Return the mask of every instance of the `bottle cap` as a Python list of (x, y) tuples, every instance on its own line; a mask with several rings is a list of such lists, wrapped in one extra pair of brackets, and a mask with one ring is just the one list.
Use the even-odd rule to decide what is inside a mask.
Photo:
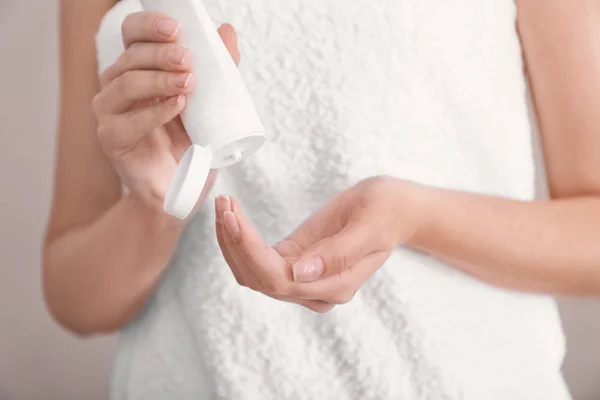
[(164, 199), (164, 211), (169, 214), (182, 220), (186, 219), (194, 209), (205, 185), (210, 171), (213, 157), (211, 146), (203, 147), (193, 143), (186, 151), (182, 157), (171, 180)]

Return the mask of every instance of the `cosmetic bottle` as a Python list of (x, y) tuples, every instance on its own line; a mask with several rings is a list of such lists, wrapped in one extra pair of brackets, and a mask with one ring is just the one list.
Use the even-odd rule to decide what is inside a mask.
[(194, 58), (193, 72), (196, 79), (196, 87), (187, 97), (186, 106), (180, 117), (192, 143), (183, 156), (169, 185), (164, 202), (164, 211), (180, 219), (185, 219), (192, 211), (201, 193), (211, 169), (217, 169), (232, 165), (255, 153), (264, 143), (266, 139), (265, 130), (256, 110), (251, 97), (236, 65), (218, 33), (217, 28), (200, 0), (140, 0), (144, 10), (157, 11), (177, 20), (180, 24), (178, 44), (191, 50)]

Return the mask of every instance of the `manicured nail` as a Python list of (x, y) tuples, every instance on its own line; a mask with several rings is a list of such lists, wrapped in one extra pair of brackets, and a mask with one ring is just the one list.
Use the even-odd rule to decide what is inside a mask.
[(232, 237), (236, 237), (240, 234), (240, 230), (239, 225), (235, 216), (233, 212), (229, 211), (225, 211), (223, 215), (225, 226), (228, 232)]
[(314, 256), (314, 257), (300, 262), (293, 265), (293, 270), (294, 280), (297, 282), (312, 282), (316, 280), (323, 274), (324, 270), (324, 263), (323, 259), (319, 256)]
[(170, 98), (167, 100), (167, 104), (172, 107), (178, 106), (183, 100), (183, 96), (181, 95), (177, 96), (175, 96)]
[(192, 74), (186, 73), (184, 74), (180, 74), (174, 75), (171, 77), (171, 81), (172, 85), (173, 85), (180, 88), (187, 88), (189, 84)]
[(217, 215), (216, 216), (218, 220), (222, 221), (223, 219), (223, 213), (226, 211), (231, 211), (230, 202), (230, 200), (228, 196), (222, 195), (220, 195), (216, 197), (215, 202), (216, 210), (215, 210)]
[(219, 195), (218, 198), (220, 202), (220, 206), (221, 208), (220, 212), (223, 213), (227, 211), (232, 211), (231, 205), (231, 201), (229, 196), (225, 195)]
[(189, 51), (188, 49), (187, 49), (179, 47), (175, 48), (172, 48), (167, 51), (167, 60), (171, 63), (175, 65), (182, 65), (185, 63), (187, 55), (188, 55)]
[(159, 34), (166, 37), (171, 37), (176, 34), (179, 29), (179, 24), (177, 21), (170, 19), (163, 19), (156, 22), (156, 29)]

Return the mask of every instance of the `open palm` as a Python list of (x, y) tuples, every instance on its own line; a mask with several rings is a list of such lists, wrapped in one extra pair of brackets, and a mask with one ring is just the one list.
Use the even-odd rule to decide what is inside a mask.
[(333, 198), (320, 210), (311, 216), (289, 236), (272, 247), (268, 246), (242, 211), (238, 201), (228, 196), (222, 196), (216, 199), (216, 215), (217, 237), (224, 256), (238, 283), (277, 299), (297, 303), (318, 312), (330, 311), (334, 305), (348, 303), (361, 286), (387, 259), (397, 244), (409, 234), (397, 221), (398, 211), (402, 206), (393, 194), (401, 191), (398, 187), (410, 185), (409, 183), (386, 177), (377, 177), (363, 181)]

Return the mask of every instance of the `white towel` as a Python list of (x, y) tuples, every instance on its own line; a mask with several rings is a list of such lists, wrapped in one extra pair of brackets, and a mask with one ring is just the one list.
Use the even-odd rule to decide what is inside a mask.
[(96, 36), (96, 46), (98, 70), (99, 75), (109, 66), (113, 64), (124, 51), (124, 47), (122, 39), (121, 27), (126, 15), (144, 10), (138, 0), (134, 1), (128, 0), (118, 2), (105, 16), (102, 20)]
[[(513, 0), (327, 0), (213, 0), (204, 2), (216, 22), (231, 21), (240, 33), (241, 69), (271, 138), (254, 158), (222, 171), (213, 192), (236, 195), (261, 233), (271, 242), (281, 239), (336, 192), (370, 175), (389, 174), (437, 186), (528, 200), (533, 198), (535, 172), (525, 83), (515, 22), (516, 9)], [(548, 297), (514, 293), (489, 286), (425, 255), (400, 247), (349, 303), (323, 316), (237, 287), (215, 241), (212, 204), (209, 200), (200, 214), (191, 222), (158, 288), (143, 313), (122, 332), (113, 381), (113, 399), (299, 399), (366, 399), (565, 400), (569, 397), (560, 373), (565, 343), (554, 301)], [(137, 0), (124, 0), (106, 16), (97, 37), (100, 72), (122, 52), (120, 25), (127, 13), (141, 9)]]

